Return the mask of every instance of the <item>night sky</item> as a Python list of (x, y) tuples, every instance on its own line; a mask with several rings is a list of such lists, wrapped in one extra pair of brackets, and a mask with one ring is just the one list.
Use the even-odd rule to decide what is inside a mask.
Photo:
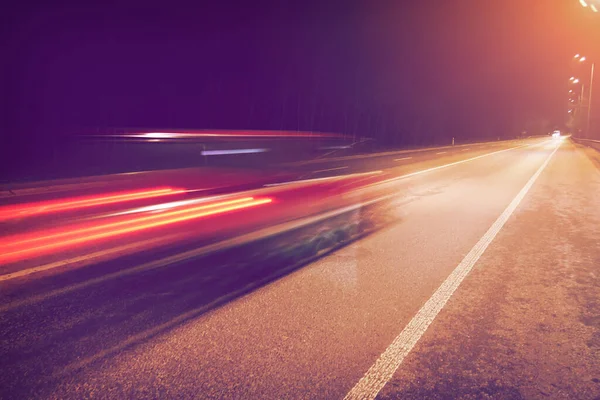
[(276, 2), (250, 7), (251, 2), (199, 2), (194, 6), (166, 2), (156, 9), (143, 2), (115, 6), (99, 3), (35, 5), (24, 2), (3, 14), (2, 108), (5, 112), (4, 150), (12, 144), (42, 142), (76, 133), (110, 132), (116, 128), (183, 129), (276, 129), (325, 131), (372, 137), (391, 145), (443, 143), (453, 136), (463, 139), (513, 136), (525, 129), (560, 126), (565, 123), (567, 80), (573, 73), (572, 56), (578, 51), (600, 60), (600, 16), (582, 8), (576, 0), (457, 0), (399, 1), (386, 2), (368, 1)]

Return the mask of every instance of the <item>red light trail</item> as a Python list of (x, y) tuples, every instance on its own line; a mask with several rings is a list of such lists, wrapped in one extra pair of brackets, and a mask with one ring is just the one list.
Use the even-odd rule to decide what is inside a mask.
[(69, 199), (64, 199), (31, 203), (20, 205), (15, 205), (0, 207), (0, 221), (15, 219), (26, 217), (63, 211), (69, 211), (84, 208), (130, 201), (169, 195), (185, 193), (185, 189), (167, 188), (157, 188), (149, 190), (114, 193), (101, 195), (76, 197)]
[(33, 235), (21, 236), (13, 239), (5, 238), (0, 246), (0, 262), (4, 263), (11, 262), (41, 255), (78, 245), (122, 235), (203, 217), (221, 214), (265, 204), (272, 202), (271, 198), (255, 199), (251, 197), (231, 200), (148, 216), (129, 218), (119, 221), (78, 228), (70, 226), (63, 227), (57, 232), (52, 233), (46, 232), (38, 232)]

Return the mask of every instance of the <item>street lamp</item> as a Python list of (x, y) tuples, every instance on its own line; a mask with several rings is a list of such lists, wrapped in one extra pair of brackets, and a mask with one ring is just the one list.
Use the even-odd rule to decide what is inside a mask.
[[(590, 135), (591, 113), (592, 98), (592, 94), (594, 75), (595, 63), (591, 63), (590, 77), (588, 101), (587, 109), (588, 107), (586, 132), (588, 136)], [(580, 62), (585, 62), (587, 57), (578, 54), (574, 57)], [(577, 83), (579, 79), (572, 79), (572, 83)], [(597, 11), (594, 6), (593, 11), (594, 9), (596, 13)], [(583, 88), (582, 90), (582, 97), (583, 95)], [(582, 1), (584, 0), (579, 0)]]
[[(586, 7), (590, 6), (589, 7), (592, 11), (596, 13), (598, 12), (598, 8), (595, 4), (591, 2), (588, 4), (589, 3), (585, 0), (579, 0), (581, 6)], [(589, 1), (591, 0), (587, 0)]]
[[(583, 101), (584, 93), (584, 85), (581, 85), (581, 93), (579, 97), (580, 101), (580, 108)], [(570, 80), (573, 85), (577, 84), (580, 82), (578, 78), (572, 77), (571, 76)], [(569, 93), (572, 94), (574, 93), (573, 89), (569, 89)], [(574, 100), (569, 100), (572, 102), (574, 102)]]

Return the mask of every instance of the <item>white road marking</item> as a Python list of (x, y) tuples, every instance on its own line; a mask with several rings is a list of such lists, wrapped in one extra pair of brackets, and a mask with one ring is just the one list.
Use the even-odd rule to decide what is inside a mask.
[(548, 143), (548, 141), (544, 141), (544, 142), (522, 145), (506, 149), (504, 149), (481, 155), (458, 161), (426, 169), (403, 175), (385, 180), (377, 183), (378, 184), (382, 184), (395, 182), (404, 179), (414, 176), (433, 171), (468, 162), (492, 155), (525, 147), (529, 147), (536, 146)]
[(448, 153), (445, 151), (441, 152), (438, 152), (436, 153), (437, 155), (442, 154)]
[[(293, 162), (282, 164), (288, 166), (294, 166), (336, 161), (359, 159), (364, 158), (381, 157), (391, 155), (397, 155), (411, 153), (429, 152), (435, 150), (477, 145), (488, 145), (493, 142), (486, 142), (482, 143), (463, 144), (452, 146), (446, 146), (430, 147), (415, 149), (398, 150), (394, 151), (381, 152), (366, 154), (362, 154), (329, 158), (320, 158)], [(503, 144), (517, 141), (519, 140), (510, 140), (508, 141), (503, 141)]]
[(460, 150), (462, 151), (466, 151), (471, 149), (469, 148), (465, 148), (465, 149)]
[(412, 159), (412, 157), (404, 157), (402, 158), (394, 159), (394, 161), (401, 161), (405, 160)]
[(326, 169), (313, 171), (313, 173), (316, 173), (325, 172), (338, 170), (350, 168), (347, 166), (341, 166), (343, 167), (338, 167)]
[(346, 400), (365, 399), (375, 399), (377, 395), (390, 379), (425, 332), (484, 252), (521, 202), (560, 146), (560, 142), (495, 222), (434, 293), (366, 373), (344, 398)]

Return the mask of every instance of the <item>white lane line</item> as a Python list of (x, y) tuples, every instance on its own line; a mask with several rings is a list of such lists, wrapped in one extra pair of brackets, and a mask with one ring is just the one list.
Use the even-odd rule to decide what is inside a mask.
[(414, 157), (404, 157), (402, 158), (394, 159), (394, 161), (401, 161), (411, 159)]
[(338, 170), (350, 168), (347, 166), (341, 166), (343, 167), (338, 167), (326, 169), (313, 171), (313, 173), (316, 173), (325, 172)]
[(392, 377), (403, 361), (437, 316), (449, 299), (472, 269), (475, 264), (513, 213), (547, 165), (560, 146), (560, 143), (552, 152), (490, 228), (458, 265), (394, 340), (373, 365), (345, 397), (344, 400), (365, 399), (375, 399), (378, 393)]
[(445, 151), (441, 151), (443, 152), (437, 152), (436, 155), (448, 153)]
[(471, 149), (469, 148), (465, 148), (465, 149), (460, 150), (462, 151), (466, 151)]
[(377, 183), (380, 184), (384, 184), (394, 182), (414, 176), (445, 168), (464, 163), (476, 160), (482, 158), (508, 151), (514, 150), (525, 147), (529, 147), (542, 145), (548, 143), (548, 141), (542, 142), (522, 145), (506, 149), (499, 150), (470, 158), (449, 163), (414, 172), (396, 177), (390, 178)]

